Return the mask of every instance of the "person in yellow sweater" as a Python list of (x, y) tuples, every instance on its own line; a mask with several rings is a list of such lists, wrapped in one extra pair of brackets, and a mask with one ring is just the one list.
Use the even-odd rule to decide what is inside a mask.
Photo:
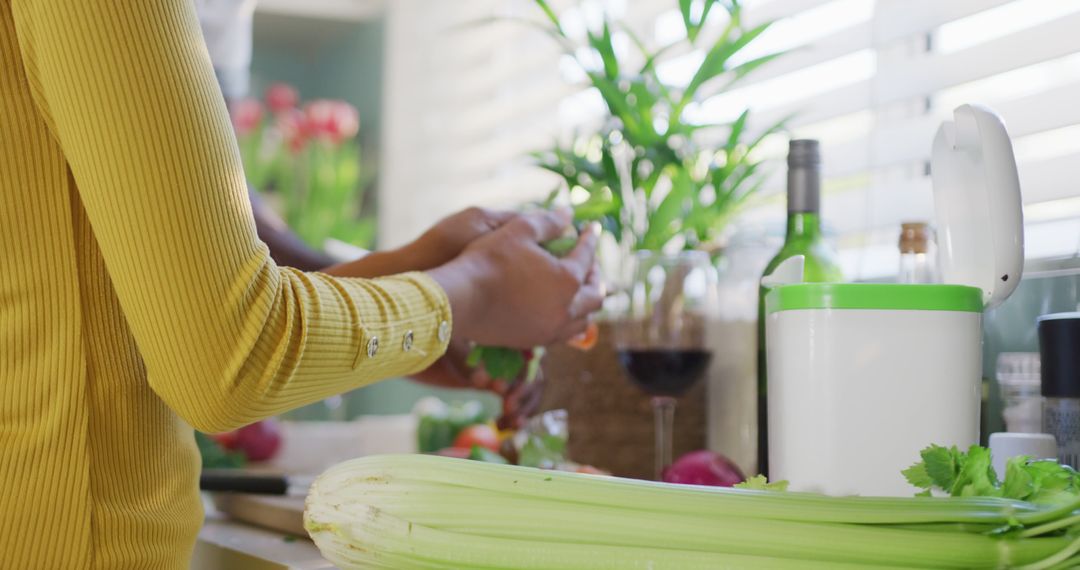
[(595, 234), (586, 231), (570, 256), (556, 260), (537, 244), (560, 235), (570, 219), (564, 211), (508, 217), (418, 268), (414, 271), (373, 279), (350, 276), (346, 265), (334, 276), (277, 266), (257, 237), (236, 144), (190, 0), (0, 0), (0, 567), (21, 569), (187, 568), (202, 516), (197, 484), (199, 462), (191, 428), (214, 432), (226, 430), (384, 378), (415, 373), (438, 363), (452, 337), (519, 348), (548, 343), (578, 334), (601, 301), (593, 257)]

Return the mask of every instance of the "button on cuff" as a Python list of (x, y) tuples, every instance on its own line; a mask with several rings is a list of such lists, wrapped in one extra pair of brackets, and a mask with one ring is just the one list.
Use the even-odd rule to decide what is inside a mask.
[(439, 323), (438, 329), (438, 338), (440, 342), (445, 343), (449, 341), (451, 331), (450, 330), (450, 325), (448, 321), (444, 320)]

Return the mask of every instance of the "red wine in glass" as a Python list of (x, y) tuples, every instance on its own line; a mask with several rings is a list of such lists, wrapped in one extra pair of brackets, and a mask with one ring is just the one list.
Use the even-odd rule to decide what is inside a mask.
[(633, 382), (649, 395), (676, 397), (682, 396), (697, 382), (704, 376), (711, 359), (711, 352), (701, 349), (673, 349), (631, 348), (618, 351), (618, 360)]
[(674, 416), (677, 397), (684, 394), (705, 375), (711, 358), (708, 319), (716, 301), (716, 276), (708, 254), (700, 251), (684, 251), (670, 254), (648, 251), (637, 251), (634, 256), (635, 269), (625, 308), (614, 328), (619, 363), (629, 379), (651, 397), (655, 427), (655, 476), (659, 480), (672, 461)]

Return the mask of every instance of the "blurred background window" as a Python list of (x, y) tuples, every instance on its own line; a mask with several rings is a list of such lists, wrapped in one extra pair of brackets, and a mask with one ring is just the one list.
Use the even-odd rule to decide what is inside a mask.
[[(712, 84), (703, 87), (704, 98), (686, 109), (687, 119), (704, 122), (732, 121), (750, 107), (750, 130), (761, 130), (787, 116), (791, 136), (821, 139), (824, 164), (823, 217), (848, 279), (890, 279), (898, 266), (897, 232), (901, 221), (933, 219), (928, 157), (935, 130), (958, 104), (982, 102), (1003, 116), (1014, 139), (1025, 202), (1029, 259), (1076, 255), (1080, 248), (1080, 48), (1080, 2), (1070, 0), (743, 0), (746, 26), (777, 22), (736, 57), (744, 62), (782, 49), (788, 52), (728, 89)], [(538, 168), (529, 153), (567, 144), (599, 130), (607, 112), (603, 98), (590, 85), (578, 60), (600, 66), (599, 55), (581, 47), (574, 58), (562, 52), (535, 0), (258, 0), (254, 11), (250, 94), (258, 98), (277, 81), (295, 85), (303, 101), (340, 98), (359, 111), (358, 149), (363, 153), (363, 216), (375, 216), (374, 246), (391, 247), (407, 242), (444, 215), (470, 205), (510, 208), (544, 197), (561, 183), (558, 176)], [(568, 34), (581, 46), (606, 15), (627, 25), (613, 34), (613, 46), (626, 65), (642, 64), (630, 33), (653, 49), (680, 40), (686, 31), (675, 0), (549, 0)], [(771, 136), (755, 150), (771, 174), (762, 191), (747, 205), (738, 222), (783, 229), (784, 156), (788, 134)], [(349, 414), (406, 409), (421, 390), (393, 381), (370, 388), (364, 398), (349, 399)], [(665, 83), (684, 85), (700, 65), (704, 54), (684, 42), (657, 59), (658, 74)], [(695, 46), (709, 45), (725, 28), (725, 14), (713, 13)], [(201, 0), (245, 7), (245, 0)]]

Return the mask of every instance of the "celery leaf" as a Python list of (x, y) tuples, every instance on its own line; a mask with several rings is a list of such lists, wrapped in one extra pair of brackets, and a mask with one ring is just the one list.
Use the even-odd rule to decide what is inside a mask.
[(929, 491), (935, 485), (927, 471), (925, 462), (918, 462), (902, 472), (903, 476), (912, 486)]
[(1075, 502), (1080, 496), (1080, 474), (1071, 467), (1052, 460), (1033, 460), (1029, 457), (1023, 456), (1010, 458), (1006, 464), (1004, 477), (1000, 481), (992, 465), (990, 449), (974, 445), (963, 453), (955, 447), (949, 448), (933, 445), (921, 451), (922, 460), (902, 472), (907, 481), (921, 490), (916, 496), (930, 496), (934, 488), (954, 497), (999, 497), (1047, 505), (1061, 505)]
[(960, 470), (960, 453), (955, 446), (950, 448), (932, 445), (921, 452), (926, 472), (937, 487), (947, 490), (952, 490)]
[(785, 480), (769, 482), (765, 476), (761, 475), (756, 475), (749, 478), (744, 482), (736, 484), (734, 487), (738, 489), (752, 490), (775, 491), (783, 492), (787, 490), (789, 482)]

